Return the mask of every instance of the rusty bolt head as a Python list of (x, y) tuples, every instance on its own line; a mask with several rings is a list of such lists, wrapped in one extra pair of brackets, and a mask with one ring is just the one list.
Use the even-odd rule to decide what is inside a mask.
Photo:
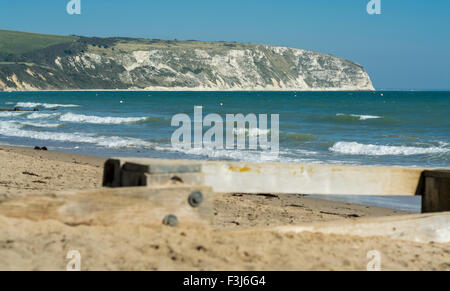
[(163, 220), (163, 224), (167, 226), (173, 227), (177, 227), (178, 225), (178, 218), (174, 215), (167, 215)]
[(195, 208), (200, 206), (203, 201), (204, 197), (202, 193), (203, 192), (198, 191), (191, 193), (191, 194), (188, 199), (189, 205)]

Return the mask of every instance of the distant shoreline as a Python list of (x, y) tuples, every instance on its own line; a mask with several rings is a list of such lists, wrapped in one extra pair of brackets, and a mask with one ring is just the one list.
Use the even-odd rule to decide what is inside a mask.
[(290, 89), (266, 90), (244, 90), (246, 89), (238, 90), (234, 89), (226, 90), (221, 90), (213, 89), (209, 90), (201, 89), (187, 89), (183, 88), (183, 89), (127, 89), (82, 89), (42, 90), (0, 90), (0, 93), (4, 92), (8, 93), (19, 92), (17, 93), (32, 92), (275, 92), (306, 92), (304, 93), (312, 92), (310, 93), (317, 92), (374, 92), (372, 93), (381, 92), (450, 92), (450, 89), (386, 89), (364, 90), (299, 90)]
[(377, 90), (350, 90), (346, 89), (326, 90), (317, 89), (309, 90), (282, 89), (271, 90), (271, 89), (260, 90), (232, 89), (199, 89), (176, 88), (172, 89), (72, 89), (64, 90), (66, 89), (58, 90), (0, 90), (0, 92), (377, 92)]

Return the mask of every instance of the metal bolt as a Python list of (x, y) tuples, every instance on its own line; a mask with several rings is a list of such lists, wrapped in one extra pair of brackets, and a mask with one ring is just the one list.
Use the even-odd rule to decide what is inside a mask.
[(178, 225), (178, 218), (174, 215), (170, 215), (166, 216), (163, 220), (163, 224), (171, 227), (177, 227)]
[(189, 205), (195, 208), (200, 206), (200, 205), (203, 201), (204, 198), (202, 192), (198, 191), (192, 193), (191, 194), (188, 199)]

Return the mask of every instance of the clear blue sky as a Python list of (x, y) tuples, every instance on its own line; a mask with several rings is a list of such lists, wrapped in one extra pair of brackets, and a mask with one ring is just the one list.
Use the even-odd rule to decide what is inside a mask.
[(369, 15), (366, 11), (367, 0), (215, 0), (82, 0), (82, 15), (67, 15), (65, 6), (70, 0), (0, 0), (0, 29), (5, 29), (58, 34), (72, 34), (94, 36), (123, 36), (168, 39), (222, 40), (282, 45), (313, 50), (331, 54), (358, 62), (366, 68), (377, 89), (450, 89), (450, 0), (382, 0), (382, 15)]

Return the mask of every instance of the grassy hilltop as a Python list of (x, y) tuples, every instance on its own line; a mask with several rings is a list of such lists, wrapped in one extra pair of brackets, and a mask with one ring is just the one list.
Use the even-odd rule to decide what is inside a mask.
[[(29, 61), (29, 58), (39, 54), (39, 52), (58, 54), (62, 56), (73, 54), (88, 50), (93, 51), (100, 52), (104, 54), (113, 51), (115, 47), (119, 48), (122, 52), (130, 52), (135, 50), (152, 48), (157, 49), (179, 48), (183, 49), (198, 48), (202, 48), (215, 49), (219, 50), (229, 48), (247, 48), (255, 45), (232, 42), (204, 42), (192, 40), (185, 41), (173, 40), (145, 39), (116, 37), (106, 38), (91, 37), (51, 35), (4, 30), (0, 30), (0, 61), (7, 62)], [(33, 60), (39, 63), (39, 58)]]
[(15, 31), (0, 30), (0, 51), (4, 57), (9, 54), (14, 55), (18, 55), (36, 50), (63, 43), (68, 43), (76, 41), (79, 38), (71, 36), (61, 36), (40, 34), (19, 32)]

